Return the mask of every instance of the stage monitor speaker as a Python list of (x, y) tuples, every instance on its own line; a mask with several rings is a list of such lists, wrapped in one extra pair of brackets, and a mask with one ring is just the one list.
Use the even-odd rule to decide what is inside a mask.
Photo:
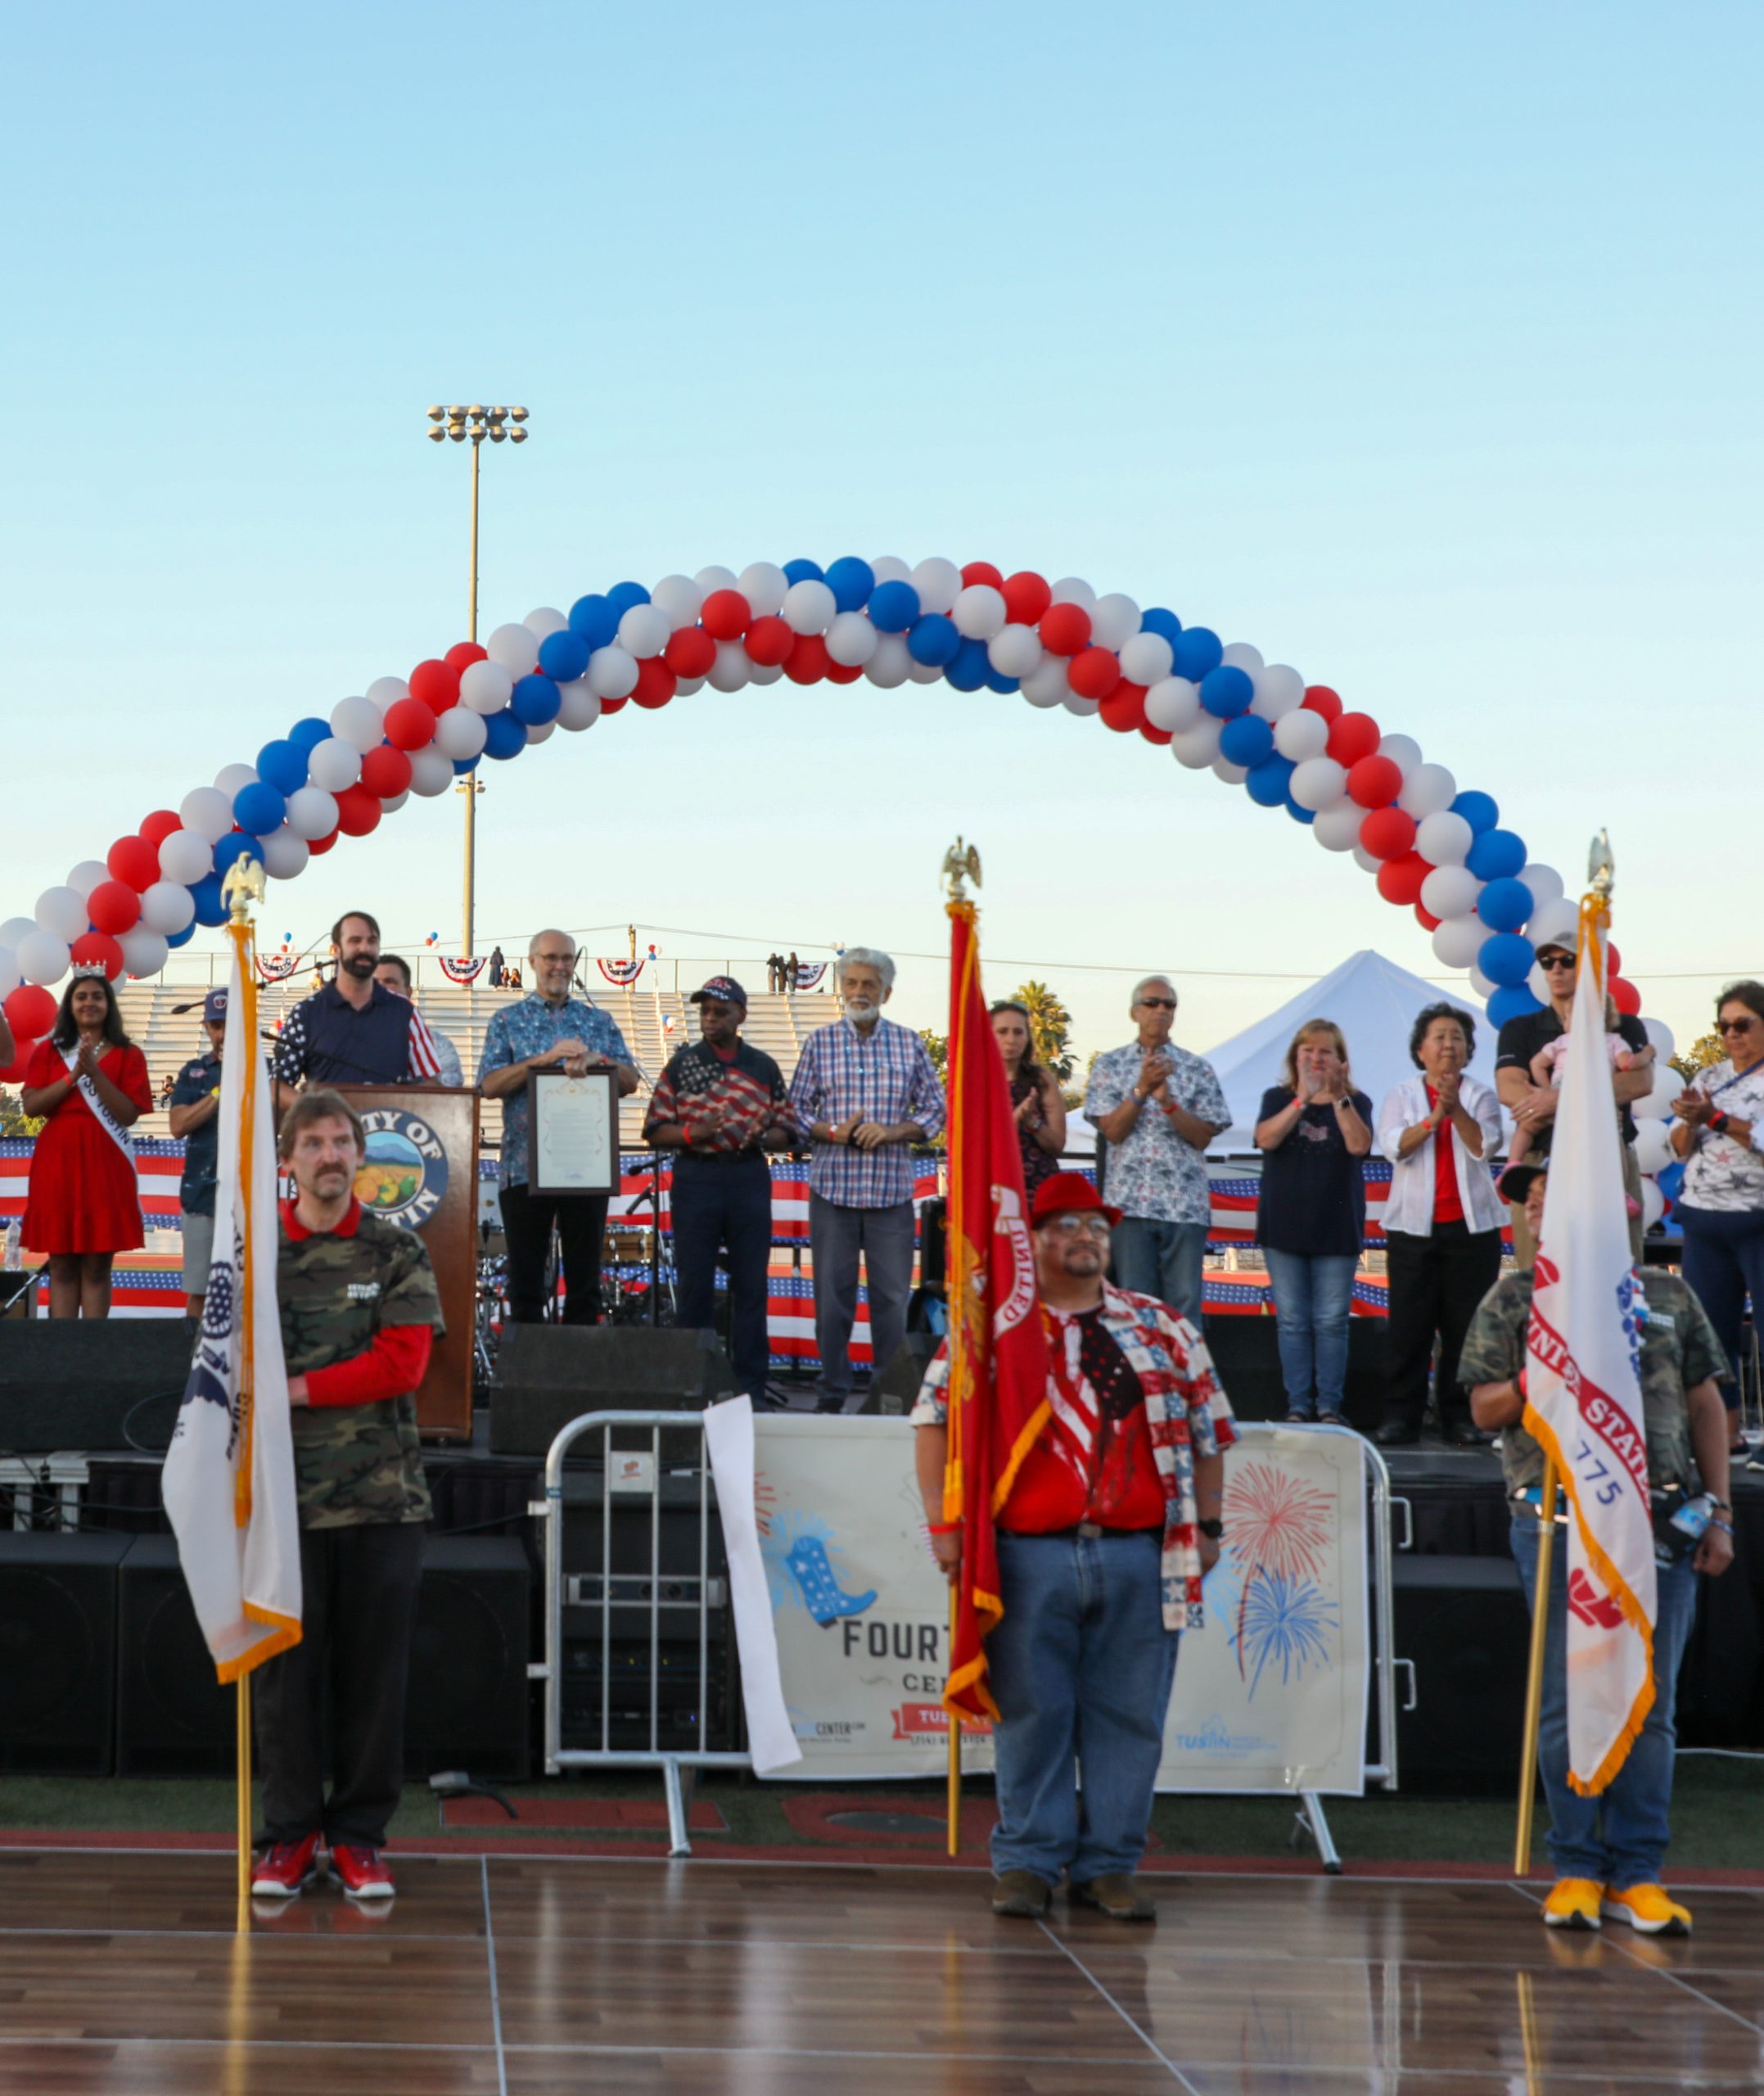
[(131, 1541), (126, 1535), (0, 1531), (0, 1768), (13, 1773), (106, 1776), (111, 1772), (115, 1693), (115, 1657), (117, 1572)]
[(873, 1379), (869, 1390), (858, 1410), (860, 1414), (903, 1416), (912, 1410), (926, 1371), (941, 1341), (940, 1334), (909, 1331), (882, 1376)]
[(1397, 1556), (1393, 1562), (1395, 1653), (1414, 1665), (1416, 1709), (1398, 1715), (1399, 1778), (1403, 1790), (1480, 1794), (1516, 1788), (1522, 1738), (1531, 1620), (1517, 1567), (1510, 1556)]
[(236, 1749), (234, 1692), (218, 1683), (214, 1663), (196, 1619), (173, 1534), (153, 1534), (133, 1537), (120, 1570), (117, 1622), (117, 1773), (123, 1775), (220, 1775), (232, 1771)]
[(525, 1542), (519, 1538), (431, 1536), (427, 1543), (412, 1655), (405, 1725), (405, 1772), (415, 1778), (457, 1768), (486, 1779), (521, 1781), (529, 1775), (531, 1691), (527, 1672), (531, 1642), (531, 1570)]
[(61, 1451), (124, 1451), (133, 1446), (156, 1454), (166, 1448), (190, 1370), (193, 1329), (183, 1318), (87, 1320), (0, 1319), (0, 1446), (21, 1455)]
[[(735, 1389), (727, 1357), (714, 1331), (677, 1328), (593, 1326), (543, 1324), (511, 1326), (504, 1330), (491, 1409), (490, 1448), (494, 1453), (544, 1457), (560, 1429), (580, 1414), (603, 1409), (699, 1411)], [(586, 1442), (578, 1450), (584, 1456), (593, 1452)]]

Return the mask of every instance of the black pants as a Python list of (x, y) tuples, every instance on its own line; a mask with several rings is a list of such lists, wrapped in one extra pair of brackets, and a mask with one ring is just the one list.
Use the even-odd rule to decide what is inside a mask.
[(503, 1188), (500, 1200), (507, 1249), (508, 1294), (513, 1322), (541, 1322), (545, 1312), (545, 1281), (552, 1226), (555, 1217), (561, 1244), (566, 1290), (563, 1322), (597, 1325), (601, 1317), (601, 1272), (608, 1199), (605, 1195), (535, 1195), (525, 1185)]
[(1500, 1236), (1498, 1228), (1473, 1232), (1464, 1222), (1437, 1224), (1429, 1237), (1394, 1231), (1387, 1235), (1388, 1314), (1386, 1338), (1384, 1420), (1419, 1429), (1424, 1414), (1435, 1335), (1440, 1347), (1437, 1381), (1441, 1421), (1467, 1417), (1468, 1398), (1458, 1385), (1458, 1363), (1464, 1338), (1474, 1312), (1500, 1275)]
[[(376, 1523), (301, 1531), (302, 1642), (265, 1664), (256, 1674), (252, 1697), (264, 1824), (270, 1840), (297, 1841), (319, 1828), (331, 1843), (342, 1839), (380, 1845), (399, 1799), (403, 1776), (405, 1696), (426, 1531), (422, 1523)], [(327, 1686), (331, 1699), (332, 1789), (324, 1798), (324, 1703)]]
[(685, 1154), (676, 1161), (672, 1186), (672, 1223), (679, 1288), (678, 1321), (682, 1326), (702, 1329), (714, 1323), (715, 1272), (720, 1246), (725, 1246), (729, 1289), (731, 1362), (738, 1389), (756, 1400), (764, 1395), (769, 1362), (767, 1315), (768, 1272), (772, 1234), (771, 1177), (763, 1155), (724, 1162)]

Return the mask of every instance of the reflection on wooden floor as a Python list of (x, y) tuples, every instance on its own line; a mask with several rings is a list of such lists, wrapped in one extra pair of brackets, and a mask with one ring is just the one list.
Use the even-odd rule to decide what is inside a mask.
[(741, 2096), (1137, 2096), (1153, 2090), (1233, 2096), (1544, 2096), (1544, 2092), (1756, 2090), (1764, 2085), (1764, 1893), (1700, 1892), (1692, 1940), (1649, 1945), (1622, 1931), (1567, 1939), (1542, 1929), (1532, 1898), (1507, 1884), (1207, 1877), (1161, 1879), (1159, 1926), (1131, 1931), (1057, 1902), (1046, 1927), (994, 1920), (981, 1875), (826, 1868), (558, 1859), (404, 1858), (392, 1912), (366, 1913), (323, 1888), (234, 1938), (230, 1860), (210, 1854), (0, 1852), (0, 2090), (36, 2096), (559, 2096), (559, 2092), (741, 2092)]

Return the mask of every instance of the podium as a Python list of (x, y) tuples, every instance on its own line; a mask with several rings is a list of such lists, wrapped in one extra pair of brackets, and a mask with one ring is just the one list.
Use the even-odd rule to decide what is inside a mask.
[(419, 1429), (426, 1439), (465, 1439), (471, 1431), (476, 1310), (476, 1247), (479, 1101), (476, 1091), (434, 1085), (337, 1087), (365, 1123), (368, 1148), (354, 1188), (365, 1208), (418, 1232), (427, 1249), (437, 1284), (447, 1332), (437, 1343), (416, 1400)]

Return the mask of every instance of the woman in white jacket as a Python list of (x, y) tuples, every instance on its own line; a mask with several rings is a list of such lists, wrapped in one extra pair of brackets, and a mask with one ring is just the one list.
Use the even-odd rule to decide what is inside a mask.
[(1376, 1149), (1393, 1164), (1393, 1178), (1385, 1213), (1389, 1292), (1383, 1420), (1377, 1439), (1387, 1447), (1419, 1441), (1436, 1337), (1439, 1346), (1437, 1385), (1441, 1431), (1453, 1445), (1475, 1446), (1488, 1439), (1470, 1422), (1467, 1396), (1457, 1382), (1457, 1365), (1464, 1335), (1477, 1308), (1499, 1277), (1504, 1212), (1488, 1167), (1503, 1141), (1500, 1109), (1495, 1091), (1465, 1073), (1474, 1046), (1474, 1023), (1468, 1013), (1441, 1002), (1421, 1011), (1410, 1033), (1410, 1054), (1421, 1075), (1397, 1086), (1384, 1100), (1377, 1118)]

